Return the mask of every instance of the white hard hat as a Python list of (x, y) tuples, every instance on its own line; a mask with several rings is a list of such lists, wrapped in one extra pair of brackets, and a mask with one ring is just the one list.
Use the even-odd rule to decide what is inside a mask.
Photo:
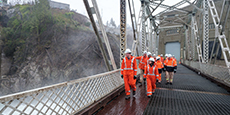
[(157, 55), (156, 60), (159, 60), (161, 58), (158, 56)]
[(153, 56), (156, 56), (156, 54), (153, 54)]
[(170, 54), (168, 54), (168, 57), (172, 57), (172, 55)]
[(168, 57), (168, 54), (165, 54), (165, 57)]
[(147, 51), (144, 51), (143, 54), (147, 54)]
[(162, 56), (163, 56), (163, 54), (159, 55)]
[(150, 54), (151, 56), (151, 52), (147, 52), (148, 57)]
[(131, 50), (130, 49), (126, 49), (125, 52), (126, 53), (131, 53)]
[(172, 55), (173, 57), (175, 56), (173, 55)]
[(154, 58), (150, 58), (149, 61), (151, 61), (155, 62)]

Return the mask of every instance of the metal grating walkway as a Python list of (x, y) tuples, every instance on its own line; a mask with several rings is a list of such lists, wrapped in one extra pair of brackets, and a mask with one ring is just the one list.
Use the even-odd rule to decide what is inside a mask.
[[(205, 78), (202, 77), (188, 69), (180, 65), (178, 67), (178, 71), (174, 76), (174, 81), (173, 85), (165, 85), (165, 81), (161, 84), (157, 84), (157, 88), (158, 88), (153, 96), (151, 97), (149, 102), (143, 114), (146, 115), (201, 115), (229, 115), (230, 113), (230, 94), (224, 89), (218, 86)], [(161, 77), (164, 79), (164, 75)]]
[(157, 84), (157, 89), (154, 95), (149, 99), (146, 95), (146, 86), (138, 86), (136, 95), (129, 100), (124, 100), (125, 94), (123, 93), (119, 96), (97, 113), (99, 115), (114, 115), (118, 114), (131, 115), (142, 115), (140, 114), (149, 115), (230, 115), (230, 93), (226, 90), (220, 87), (212, 82), (192, 71), (182, 65), (178, 65), (178, 69), (176, 74), (174, 76), (174, 80), (173, 85), (165, 85), (165, 73), (162, 74), (162, 84)]

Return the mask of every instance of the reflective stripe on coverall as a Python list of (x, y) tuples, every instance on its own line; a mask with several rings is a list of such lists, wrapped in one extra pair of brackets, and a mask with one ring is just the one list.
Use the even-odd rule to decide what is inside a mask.
[(121, 66), (121, 75), (123, 75), (124, 82), (125, 86), (125, 89), (126, 95), (130, 95), (130, 85), (131, 87), (133, 90), (134, 91), (136, 91), (136, 80), (134, 78), (135, 75), (137, 75), (137, 65), (136, 60), (134, 56), (131, 56), (131, 57), (129, 60), (126, 56), (123, 60)]
[[(162, 71), (162, 70), (164, 67), (161, 61), (162, 60), (157, 60), (156, 62), (156, 66), (158, 69), (158, 70)], [(161, 80), (161, 73), (159, 73), (159, 76), (157, 78), (160, 82)]]
[(159, 76), (158, 69), (157, 67), (153, 65), (152, 67), (148, 64), (149, 65), (145, 67), (145, 72), (144, 76), (148, 77), (147, 78), (147, 96), (152, 95), (153, 92), (155, 92), (156, 86), (156, 77), (158, 77)]

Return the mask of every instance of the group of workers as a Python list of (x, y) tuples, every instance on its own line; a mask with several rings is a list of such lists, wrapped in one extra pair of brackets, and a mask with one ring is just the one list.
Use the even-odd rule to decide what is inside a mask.
[(164, 70), (166, 74), (166, 85), (170, 84), (171, 86), (173, 82), (173, 76), (177, 69), (177, 63), (175, 57), (170, 54), (166, 54), (164, 59), (163, 54), (156, 56), (154, 53), (153, 55), (149, 52), (145, 51), (143, 52), (143, 56), (136, 57), (131, 55), (131, 51), (130, 49), (126, 49), (125, 52), (125, 56), (122, 61), (121, 68), (121, 78), (125, 79), (124, 80), (126, 97), (125, 98), (125, 99), (129, 99), (130, 98), (131, 90), (130, 88), (134, 89), (133, 90), (133, 95), (135, 95), (136, 91), (137, 70), (137, 64), (136, 60), (139, 60), (140, 77), (139, 82), (141, 86), (143, 83), (147, 85), (147, 97), (149, 97), (149, 98), (155, 93), (156, 87), (156, 82), (161, 83), (161, 75)]

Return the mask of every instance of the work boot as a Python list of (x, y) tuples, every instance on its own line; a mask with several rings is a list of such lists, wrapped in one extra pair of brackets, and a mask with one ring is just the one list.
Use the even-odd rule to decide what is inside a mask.
[(133, 91), (133, 95), (135, 95), (135, 92), (137, 91)]
[(146, 96), (149, 98), (152, 96), (150, 95)]
[(170, 85), (172, 85), (172, 82), (170, 82)]
[(138, 86), (142, 86), (142, 83), (140, 82), (139, 81), (140, 85)]
[(168, 85), (170, 83), (168, 82), (165, 84)]
[(125, 98), (127, 101), (130, 97), (130, 95), (127, 95)]

